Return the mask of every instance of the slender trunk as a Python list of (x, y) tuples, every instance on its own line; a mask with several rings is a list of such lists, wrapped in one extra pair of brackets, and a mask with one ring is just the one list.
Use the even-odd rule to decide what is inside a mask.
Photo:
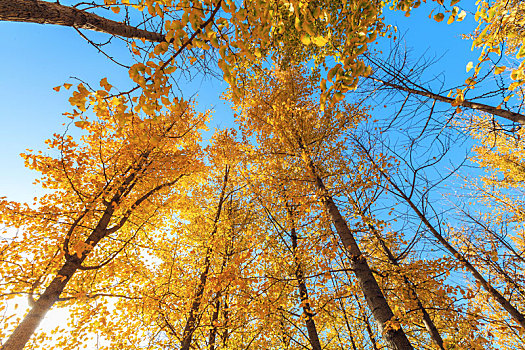
[(84, 241), (84, 245), (93, 247), (84, 250), (80, 253), (71, 254), (69, 250), (69, 238), (79, 224), (86, 213), (81, 213), (79, 217), (74, 221), (65, 237), (63, 249), (65, 257), (65, 261), (55, 277), (37, 300), (33, 304), (30, 311), (16, 328), (0, 350), (22, 350), (46, 314), (59, 299), (67, 284), (78, 269), (91, 270), (103, 267), (109, 260), (97, 266), (86, 267), (81, 265), (101, 240), (123, 227), (134, 209), (156, 192), (177, 182), (180, 177), (175, 180), (155, 187), (137, 199), (113, 227), (108, 228), (116, 207), (121, 203), (122, 199), (128, 196), (135, 186), (142, 171), (149, 166), (148, 157), (151, 152), (150, 150), (141, 156), (134, 171), (128, 174), (111, 199), (106, 203), (104, 212), (95, 227)]
[(189, 350), (191, 345), (192, 339), (193, 334), (197, 327), (197, 315), (202, 301), (202, 297), (204, 293), (206, 283), (211, 263), (211, 257), (212, 249), (208, 248), (206, 252), (205, 265), (204, 269), (201, 273), (198, 284), (196, 293), (195, 293), (183, 333), (183, 337), (181, 344), (181, 350)]
[(223, 314), (224, 322), (224, 330), (221, 336), (222, 342), (222, 346), (223, 348), (227, 348), (227, 344), (229, 336), (228, 328), (229, 324), (229, 314), (228, 303), (226, 299), (224, 302)]
[[(204, 263), (204, 270), (201, 272), (196, 292), (193, 298), (188, 317), (182, 336), (181, 346), (180, 350), (189, 350), (191, 345), (193, 335), (198, 325), (198, 317), (197, 317), (202, 301), (211, 264), (211, 256), (213, 249), (209, 246), (206, 251), (206, 255)], [(223, 180), (223, 184), (220, 195), (216, 213), (213, 224), (213, 227), (210, 236), (213, 237), (217, 231), (223, 205), (225, 198), (225, 194), (228, 180), (229, 166), (226, 166)]]
[(464, 265), (467, 270), (469, 270), (476, 280), (511, 316), (524, 330), (525, 328), (525, 316), (515, 307), (497, 290), (492, 286), (470, 262), (458, 251), (438, 232), (414, 203), (403, 193), (402, 198), (406, 201), (437, 240), (458, 260)]
[(324, 207), (328, 213), (333, 224), (344, 246), (350, 254), (350, 265), (358, 281), (367, 303), (383, 335), (385, 341), (388, 348), (395, 350), (413, 349), (401, 326), (397, 327), (393, 327), (391, 323), (395, 321), (395, 317), (367, 262), (346, 222), (324, 184), (313, 161), (309, 155), (300, 137), (297, 141), (307, 167), (312, 176)]
[(367, 331), (369, 338), (372, 344), (373, 349), (375, 350), (379, 350), (373, 331), (370, 324), (368, 316), (363, 313), (363, 315), (362, 319), (365, 324), (365, 327)]
[[(216, 294), (215, 298), (216, 300), (214, 307), (214, 309), (211, 320), (211, 328), (209, 337), (208, 346), (209, 350), (215, 350), (215, 345), (218, 328), (217, 323), (219, 318), (220, 306), (221, 305), (220, 300), (222, 296), (222, 290), (219, 290)], [(229, 249), (226, 249), (226, 253), (223, 259), (221, 267), (220, 273), (222, 273), (226, 267), (230, 256), (227, 251)]]
[(339, 299), (339, 303), (344, 317), (345, 323), (350, 339), (350, 341), (352, 346), (352, 350), (357, 350), (357, 347), (353, 337), (353, 333), (350, 324), (346, 311), (346, 309), (342, 301), (342, 299)]
[(525, 329), (525, 316), (515, 307), (497, 290), (492, 286), (470, 262), (443, 237), (429, 221), (424, 213), (422, 213), (412, 200), (405, 193), (375, 162), (364, 146), (360, 145), (363, 151), (365, 151), (369, 159), (375, 167), (379, 170), (381, 174), (388, 182), (396, 192), (396, 194), (406, 202), (432, 234), (455, 258), (463, 264), (468, 271), (470, 271), (478, 283), (500, 304), (523, 329)]
[(304, 276), (304, 272), (300, 261), (297, 255), (297, 234), (291, 208), (287, 205), (288, 216), (292, 226), (290, 234), (292, 243), (292, 251), (296, 267), (295, 274), (298, 284), (299, 294), (304, 314), (306, 317), (306, 324), (309, 341), (313, 350), (320, 350), (322, 349), (319, 338), (314, 319), (313, 320), (314, 314), (309, 301), (308, 291)]
[(113, 35), (134, 39), (143, 39), (154, 42), (161, 42), (165, 41), (165, 35), (158, 33), (144, 30), (118, 22), (107, 19), (94, 14), (71, 7), (65, 6), (52, 2), (37, 0), (2, 0), (0, 3), (0, 21), (9, 21), (59, 25), (102, 32)]
[(525, 115), (496, 107), (480, 103), (465, 100), (459, 103), (455, 99), (451, 98), (427, 91), (407, 87), (407, 86), (385, 81), (377, 78), (369, 77), (371, 79), (385, 86), (391, 87), (395, 89), (407, 92), (413, 94), (430, 98), (439, 101), (459, 106), (482, 111), (490, 114), (499, 116), (513, 122), (519, 123), (525, 126)]
[(209, 350), (214, 350), (215, 348), (215, 344), (217, 332), (217, 322), (219, 317), (220, 305), (220, 293), (217, 293), (217, 299), (214, 306), (214, 309), (211, 320), (211, 328), (209, 336), (208, 345)]
[(282, 336), (281, 341), (283, 345), (281, 348), (286, 350), (289, 349), (291, 341), (290, 337), (286, 334), (285, 327), (284, 323), (282, 319), (283, 319), (282, 312), (281, 314), (281, 318), (280, 323)]

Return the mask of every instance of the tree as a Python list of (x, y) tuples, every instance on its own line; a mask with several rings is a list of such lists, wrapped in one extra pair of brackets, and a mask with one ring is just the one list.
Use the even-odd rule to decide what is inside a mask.
[(176, 202), (176, 193), (172, 188), (184, 177), (200, 171), (199, 131), (208, 116), (196, 113), (188, 102), (175, 100), (164, 117), (140, 117), (123, 109), (120, 99), (115, 99), (112, 104), (104, 103), (95, 107), (98, 113), (98, 119), (76, 121), (75, 125), (86, 133), (77, 144), (70, 135), (56, 135), (46, 143), (58, 153), (56, 157), (37, 154), (25, 154), (27, 165), (42, 173), (41, 187), (53, 190), (51, 194), (43, 196), (35, 209), (16, 203), (2, 201), (2, 220), (6, 226), (18, 228), (23, 231), (22, 237), (2, 242), (2, 261), (4, 274), (3, 296), (27, 294), (30, 298), (31, 309), (3, 345), (3, 349), (22, 349), (46, 313), (54, 304), (84, 296), (91, 297), (99, 287), (111, 294), (111, 281), (123, 278), (114, 276), (115, 270), (121, 270), (119, 256), (132, 241), (141, 239), (146, 226), (161, 222), (164, 215), (170, 213), (171, 203)]
[[(132, 3), (107, 0), (103, 4), (64, 6), (39, 0), (36, 4), (25, 0), (11, 0), (3, 3), (0, 9), (0, 20), (25, 21), (44, 23), (50, 21), (76, 28), (85, 27), (128, 38), (139, 38), (155, 42), (154, 46), (133, 41), (128, 44), (139, 62), (129, 67), (130, 77), (137, 86), (127, 91), (115, 93), (121, 95), (136, 93), (140, 103), (138, 108), (149, 114), (151, 109), (158, 110), (176, 82), (168, 83), (172, 74), (198, 62), (204, 70), (210, 71), (210, 65), (218, 64), (226, 81), (233, 86), (233, 96), (237, 96), (246, 74), (253, 74), (269, 60), (278, 60), (284, 55), (292, 64), (314, 60), (316, 65), (326, 69), (328, 75), (323, 84), (327, 91), (326, 99), (330, 92), (347, 91), (356, 86), (358, 77), (369, 72), (360, 57), (377, 35), (384, 35), (385, 28), (380, 15), (382, 2), (337, 2), (326, 0), (304, 4), (300, 2), (250, 2), (236, 3), (232, 0), (190, 2), (183, 0), (175, 2), (149, 1)], [(128, 24), (121, 24), (88, 12), (90, 8), (98, 8), (109, 7), (115, 12), (126, 12), (124, 20), (143, 17), (149, 28), (142, 29)], [(405, 0), (396, 2), (396, 7), (408, 10), (416, 1)], [(330, 70), (332, 57), (341, 62)], [(101, 45), (94, 45), (101, 51)], [(85, 10), (75, 8), (84, 6)]]
[(369, 159), (387, 180), (392, 187), (397, 196), (404, 200), (416, 214), (440, 244), (449, 251), (452, 256), (462, 263), (465, 268), (472, 274), (475, 279), (495, 301), (499, 303), (514, 319), (522, 328), (525, 328), (525, 319), (523, 314), (488, 281), (481, 274), (475, 266), (459, 251), (432, 225), (430, 221), (424, 213), (414, 202), (392, 179), (384, 170), (381, 170), (381, 166), (377, 165), (371, 156), (369, 154)]
[(464, 202), (468, 200), (470, 205), (461, 201), (457, 201), (459, 215), (464, 224), (455, 228), (455, 234), (458, 235), (462, 250), (468, 252), (471, 262), (488, 279), (487, 283), (497, 289), (500, 294), (514, 309), (510, 309), (505, 303), (486, 303), (487, 296), (477, 295), (476, 301), (482, 311), (489, 314), (494, 323), (501, 323), (500, 327), (495, 328), (496, 338), (502, 348), (520, 348), (525, 332), (521, 321), (525, 311), (522, 306), (524, 294), (523, 275), (523, 227), (524, 215), (522, 195), (523, 189), (523, 163), (522, 130), (518, 130), (513, 133), (506, 133), (498, 124), (494, 125), (485, 115), (466, 125), (466, 129), (477, 142), (473, 147), (473, 155), (471, 161), (484, 172), (476, 179), (464, 178), (465, 184), (471, 195), (465, 197)]
[[(260, 148), (265, 152), (283, 155), (293, 161), (300, 161), (294, 165), (303, 171), (303, 175), (313, 188), (319, 204), (329, 217), (336, 230), (344, 247), (348, 250), (351, 268), (359, 282), (360, 287), (389, 348), (396, 349), (412, 349), (411, 345), (395, 317), (348, 225), (334, 201), (333, 196), (323, 179), (332, 172), (337, 172), (336, 164), (327, 163), (328, 159), (338, 160), (338, 154), (345, 145), (340, 140), (345, 138), (343, 132), (359, 122), (365, 116), (347, 104), (343, 113), (334, 107), (327, 109), (321, 114), (319, 105), (313, 105), (309, 97), (313, 95), (313, 84), (315, 78), (304, 78), (300, 71), (274, 71), (276, 77), (260, 76), (251, 87), (246, 88), (243, 103), (237, 106), (241, 109), (239, 121), (249, 137), (255, 133)], [(367, 187), (366, 183), (357, 180), (351, 185)], [(281, 158), (277, 163), (285, 161)], [(324, 170), (333, 167), (330, 171)], [(327, 158), (328, 153), (332, 158)]]

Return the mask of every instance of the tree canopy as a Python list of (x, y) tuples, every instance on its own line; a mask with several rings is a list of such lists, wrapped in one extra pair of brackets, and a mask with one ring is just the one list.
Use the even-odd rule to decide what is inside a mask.
[[(481, 51), (478, 62), (465, 65), (470, 77), (454, 87), (435, 86), (436, 71), (427, 82), (427, 58), (414, 61), (402, 47), (386, 12), (399, 11), (409, 17), (421, 5), (432, 21), (463, 22), (469, 9), (458, 2), (330, 0), (315, 1), (153, 0), (56, 3), (40, 0), (7, 0), (0, 3), (0, 20), (59, 25), (78, 32), (93, 47), (129, 72), (128, 84), (120, 88), (110, 75), (100, 80), (98, 89), (84, 81), (55, 87), (71, 91), (65, 126), (46, 141), (47, 150), (22, 153), (26, 166), (40, 174), (36, 183), (43, 191), (31, 205), (0, 197), (0, 320), (1, 350), (60, 348), (133, 349), (442, 349), (524, 349), (525, 325), (523, 265), (525, 261), (523, 193), (523, 56), (523, 5), (518, 1), (478, 1), (471, 33), (464, 34)], [(184, 79), (200, 74), (229, 84), (222, 96), (231, 106), (235, 124), (208, 131), (213, 112), (199, 112), (198, 98), (184, 98), (178, 90), (184, 88)], [(66, 309), (68, 318), (49, 333), (38, 328), (48, 311), (57, 308)], [(125, 43), (130, 54), (114, 57), (106, 51), (117, 37)], [(112, 38), (106, 44), (92, 40), (90, 30)], [(22, 297), (29, 301), (26, 310), (15, 310)], [(379, 41), (393, 44), (389, 50), (374, 48)]]

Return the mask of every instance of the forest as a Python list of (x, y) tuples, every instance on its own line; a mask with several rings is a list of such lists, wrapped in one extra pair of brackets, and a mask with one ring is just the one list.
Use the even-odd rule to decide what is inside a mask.
[[(53, 88), (71, 104), (58, 118), (62, 124), (38, 149), (21, 154), (26, 167), (34, 171), (39, 191), (33, 202), (16, 201), (0, 193), (0, 350), (54, 349), (243, 350), (270, 349), (294, 350), (525, 349), (525, 140), (523, 105), (525, 82), (525, 2), (514, 0), (353, 0), (99, 0), (90, 2), (31, 0), (1, 0), (0, 24), (18, 22), (34, 31), (53, 25), (74, 33), (110, 66), (126, 71), (125, 81), (109, 74), (93, 83), (81, 76)], [(459, 82), (445, 72), (452, 64), (410, 52), (391, 15), (424, 17), (419, 21), (450, 28), (470, 18), (469, 32), (461, 33), (476, 57), (459, 68), (468, 75)], [(207, 82), (200, 87), (225, 102), (233, 123), (220, 126), (220, 115), (201, 97), (184, 92), (188, 83), (200, 79)], [(60, 308), (65, 316), (51, 325), (45, 316)], [(223, 83), (224, 91), (205, 87), (211, 81)]]

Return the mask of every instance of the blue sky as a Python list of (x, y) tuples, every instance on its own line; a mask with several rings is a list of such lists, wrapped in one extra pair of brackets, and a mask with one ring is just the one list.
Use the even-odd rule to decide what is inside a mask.
[[(3, 170), (0, 174), (0, 196), (7, 196), (9, 200), (29, 201), (40, 192), (31, 183), (37, 174), (25, 168), (19, 154), (26, 149), (44, 149), (43, 141), (56, 132), (60, 133), (64, 131), (63, 123), (68, 121), (61, 114), (71, 110), (67, 100), (71, 91), (56, 92), (51, 89), (66, 82), (76, 83), (71, 77), (77, 77), (96, 86), (102, 77), (108, 77), (108, 81), (120, 87), (130, 83), (127, 71), (111, 62), (83, 39), (73, 29), (58, 26), (8, 22), (0, 22), (0, 46), (2, 50), (0, 70), (0, 156)], [(444, 22), (437, 23), (427, 17), (433, 6), (426, 6), (412, 11), (412, 16), (407, 18), (400, 12), (387, 14), (387, 21), (398, 26), (402, 33), (406, 32), (405, 39), (408, 45), (414, 49), (414, 57), (427, 51), (429, 55), (445, 55), (432, 73), (445, 72), (448, 84), (461, 83), (468, 76), (464, 69), (467, 63), (476, 59), (478, 55), (470, 51), (471, 42), (460, 38), (460, 33), (470, 32), (474, 27), (472, 16), (468, 15), (464, 22), (448, 25)], [(199, 109), (215, 107), (214, 119), (210, 126), (230, 126), (233, 118), (232, 114), (219, 98), (226, 85), (219, 81), (205, 81), (197, 80), (185, 88), (186, 98), (198, 92)], [(127, 47), (114, 41), (110, 52), (116, 57), (129, 57)], [(102, 40), (107, 37), (103, 34), (90, 32), (89, 37)]]

